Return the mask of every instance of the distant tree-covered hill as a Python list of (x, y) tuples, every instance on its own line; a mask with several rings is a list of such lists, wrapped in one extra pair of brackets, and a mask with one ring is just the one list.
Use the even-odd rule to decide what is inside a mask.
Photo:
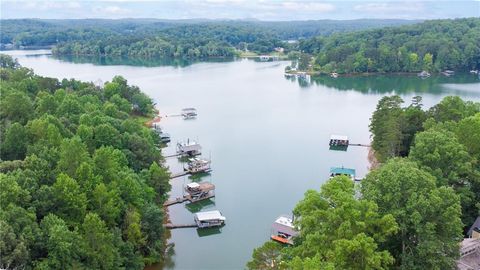
[(431, 71), (438, 71), (446, 69), (465, 70), (480, 67), (480, 18), (466, 18), (451, 20), (433, 20), (411, 25), (392, 27), (348, 33), (339, 33), (327, 37), (321, 36), (301, 41), (299, 45), (301, 51), (315, 55), (314, 69), (325, 72), (353, 73), (366, 72), (417, 72), (422, 70)]
[(225, 56), (233, 56), (236, 49), (265, 53), (273, 51), (275, 47), (288, 45), (284, 40), (307, 38), (318, 35), (329, 35), (333, 33), (359, 30), (392, 25), (410, 24), (417, 21), (399, 20), (358, 20), (336, 21), (332, 20), (310, 21), (278, 22), (248, 21), (182, 20), (133, 19), (115, 20), (94, 19), (76, 20), (45, 20), (24, 19), (20, 20), (2, 20), (2, 31), (1, 44), (8, 44), (14, 48), (55, 45), (54, 53), (59, 54), (93, 55), (163, 57), (174, 57), (195, 58)]

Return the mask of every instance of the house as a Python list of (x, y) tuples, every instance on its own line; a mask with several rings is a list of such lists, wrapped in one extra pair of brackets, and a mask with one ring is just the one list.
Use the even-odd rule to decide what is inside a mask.
[(480, 239), (480, 217), (479, 215), (468, 231), (467, 234), (469, 237), (470, 238)]

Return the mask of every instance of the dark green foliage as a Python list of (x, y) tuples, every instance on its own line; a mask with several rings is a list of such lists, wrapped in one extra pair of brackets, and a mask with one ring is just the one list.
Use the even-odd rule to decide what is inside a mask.
[(273, 242), (268, 242), (253, 252), (253, 259), (246, 265), (250, 269), (386, 269), (393, 264), (393, 259), (389, 252), (379, 246), (397, 232), (397, 225), (392, 215), (380, 213), (378, 205), (371, 201), (355, 198), (354, 184), (351, 179), (345, 176), (339, 176), (331, 179), (322, 186), (320, 192), (312, 190), (307, 191), (303, 200), (298, 203), (294, 211), (297, 218), (296, 225), (299, 230), (300, 234), (296, 239), (293, 247), (285, 247)]
[(405, 108), (400, 107), (403, 101), (399, 96), (387, 96), (380, 100), (371, 120), (370, 128), (373, 134), (372, 147), (383, 163), (364, 178), (358, 189), (354, 189), (354, 183), (348, 177), (335, 177), (324, 184), (320, 192), (308, 190), (303, 200), (298, 203), (294, 211), (296, 215), (296, 226), (300, 233), (294, 240), (294, 246), (283, 246), (271, 241), (254, 250), (251, 261), (246, 265), (250, 269), (424, 269), (454, 269), (459, 255), (459, 243), (463, 238), (462, 232), (472, 224), (478, 215), (480, 207), (480, 184), (479, 157), (480, 112), (479, 103), (466, 102), (457, 97), (448, 97), (426, 112), (422, 110), (421, 97), (413, 97), (411, 105)]
[(435, 177), (420, 169), (417, 164), (411, 161), (399, 159), (391, 159), (379, 169), (372, 172), (362, 181), (362, 194), (364, 199), (373, 201), (378, 205), (380, 214), (392, 214), (399, 226), (399, 231), (382, 246), (390, 251), (395, 258), (398, 266), (403, 269), (451, 269), (455, 267), (455, 261), (459, 255), (459, 248), (458, 244), (462, 238), (462, 229), (460, 201), (453, 189), (445, 187), (436, 188)]
[[(162, 225), (164, 214), (161, 208), (169, 188), (167, 169), (163, 166), (160, 152), (155, 144), (158, 134), (136, 122), (136, 115), (149, 116), (152, 112), (151, 100), (121, 77), (115, 77), (112, 83), (118, 86), (113, 95), (102, 89), (95, 89), (93, 85), (72, 80), (56, 80), (37, 76), (25, 69), (9, 63), (16, 63), (10, 58), (1, 55), (2, 62), (0, 86), (2, 90), (0, 131), (2, 140), (0, 170), (0, 268), (17, 269), (142, 269), (146, 263), (150, 264), (162, 260), (164, 236)], [(135, 111), (135, 115), (130, 115), (131, 109), (140, 99), (143, 109)]]
[(479, 120), (480, 104), (463, 100), (456, 96), (447, 96), (442, 101), (425, 112), (421, 107), (421, 98), (416, 96), (408, 108), (401, 108), (399, 97), (383, 97), (373, 115), (370, 129), (373, 135), (372, 146), (379, 161), (384, 162), (390, 157), (401, 156), (408, 156), (436, 178), (437, 187), (445, 186), (453, 188), (460, 199), (462, 208), (462, 220), (465, 226), (471, 224), (478, 215), (480, 196), (480, 177), (479, 164), (480, 150), (479, 145), (480, 124)]
[(319, 37), (299, 43), (300, 50), (316, 55), (314, 68), (320, 71), (327, 72), (335, 71), (341, 73), (382, 72), (417, 72), (422, 70), (433, 71), (439, 71), (447, 69), (464, 70), (480, 67), (480, 18), (465, 18), (452, 20), (434, 20), (412, 25), (346, 33), (335, 34), (329, 37)]

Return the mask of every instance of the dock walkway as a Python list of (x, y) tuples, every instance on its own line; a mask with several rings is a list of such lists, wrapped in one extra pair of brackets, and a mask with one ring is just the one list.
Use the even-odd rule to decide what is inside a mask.
[(164, 158), (168, 158), (181, 156), (183, 154), (179, 153), (175, 153), (177, 154), (172, 154), (164, 156)]
[(164, 227), (168, 229), (185, 228), (193, 228), (198, 227), (197, 224), (194, 223), (190, 224), (178, 224), (166, 223), (168, 224), (164, 224)]
[(208, 199), (215, 197), (215, 194), (209, 194), (209, 195), (202, 197), (199, 199), (191, 199), (189, 195), (186, 195), (182, 197), (178, 197), (175, 199), (166, 201), (163, 205), (163, 206), (167, 207), (172, 205), (182, 203), (186, 201), (190, 201), (192, 203)]
[(351, 144), (351, 143), (347, 145), (352, 146), (356, 146), (367, 147), (371, 147), (371, 145), (365, 144)]
[(175, 199), (166, 201), (163, 205), (164, 206), (169, 206), (175, 204), (182, 203), (188, 200), (185, 196), (183, 197), (179, 197)]
[(185, 171), (184, 172), (174, 173), (176, 174), (171, 174), (170, 179), (172, 179), (176, 178), (190, 174), (189, 172)]

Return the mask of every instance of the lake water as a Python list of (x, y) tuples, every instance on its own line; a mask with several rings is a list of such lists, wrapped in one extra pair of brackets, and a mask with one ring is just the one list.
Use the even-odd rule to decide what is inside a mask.
[[(329, 151), (328, 142), (331, 134), (349, 135), (351, 143), (369, 144), (369, 119), (379, 99), (383, 96), (397, 93), (408, 103), (414, 95), (422, 95), (425, 106), (432, 106), (448, 95), (458, 95), (469, 100), (480, 101), (480, 81), (477, 76), (468, 74), (458, 75), (449, 78), (441, 76), (422, 79), (415, 76), (381, 76), (338, 78), (323, 77), (309, 81), (284, 78), (283, 71), (288, 62), (256, 62), (252, 60), (219, 61), (198, 63), (137, 60), (133, 59), (65, 58), (60, 60), (47, 55), (45, 51), (11, 51), (7, 53), (17, 57), (21, 65), (31, 68), (39, 75), (60, 78), (72, 78), (88, 81), (109, 81), (114, 75), (122, 75), (131, 84), (137, 85), (155, 101), (161, 115), (176, 115), (185, 107), (196, 107), (200, 116), (195, 120), (184, 120), (179, 117), (163, 117), (161, 127), (172, 136), (172, 144), (189, 138), (200, 141), (206, 157), (211, 157), (213, 173), (192, 181), (212, 181), (216, 186), (216, 198), (206, 203), (195, 205), (174, 205), (169, 208), (171, 223), (192, 223), (194, 211), (218, 209), (227, 217), (227, 225), (218, 230), (175, 229), (171, 232), (169, 257), (164, 269), (243, 269), (254, 249), (270, 238), (270, 225), (279, 214), (289, 214), (307, 189), (318, 189), (328, 177), (330, 166), (342, 166), (355, 168), (360, 179), (368, 172), (367, 147), (350, 147), (347, 152)], [(172, 180), (172, 198), (181, 195), (183, 186), (193, 180), (186, 176)], [(173, 173), (181, 171), (182, 167), (177, 158), (170, 158), (166, 160)], [(169, 154), (174, 152), (174, 147), (170, 146), (163, 153)]]

